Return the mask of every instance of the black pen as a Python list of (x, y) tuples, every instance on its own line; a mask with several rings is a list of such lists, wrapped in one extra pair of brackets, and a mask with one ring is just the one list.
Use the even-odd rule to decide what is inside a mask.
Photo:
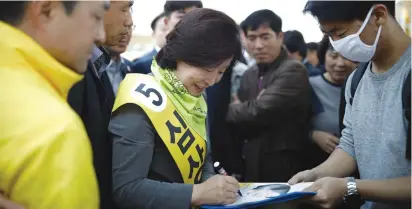
[[(213, 165), (215, 169), (219, 172), (219, 174), (223, 175), (228, 176), (228, 174), (220, 163), (221, 162), (216, 161)], [(237, 193), (241, 196), (243, 196), (240, 191), (239, 189)]]

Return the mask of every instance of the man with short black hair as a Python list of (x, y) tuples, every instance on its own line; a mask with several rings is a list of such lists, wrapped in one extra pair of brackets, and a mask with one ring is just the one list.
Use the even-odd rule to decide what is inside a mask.
[(166, 41), (165, 36), (166, 36), (166, 32), (165, 19), (166, 15), (164, 12), (155, 17), (151, 23), (151, 28), (153, 32), (153, 34), (152, 35), (155, 40), (155, 46), (157, 51), (161, 51), (159, 50), (165, 45)]
[[(410, 84), (405, 86), (410, 80), (411, 66), (411, 40), (394, 18), (394, 1), (387, 2), (381, 1), (309, 1), (306, 5), (304, 11), (310, 13), (318, 19), (322, 31), (329, 36), (332, 45), (336, 51), (349, 60), (361, 62), (358, 68), (348, 78), (345, 90), (346, 105), (342, 135), (339, 146), (325, 162), (315, 168), (297, 174), (288, 182), (292, 184), (303, 181), (317, 181), (307, 190), (318, 192), (310, 201), (323, 208), (331, 208), (343, 201), (352, 208), (358, 207), (361, 200), (367, 201), (361, 209), (405, 209), (411, 207), (410, 114)], [(357, 170), (360, 174), (360, 180), (352, 177), (344, 178)], [(357, 85), (353, 91), (351, 85)], [(357, 78), (357, 83), (352, 81)], [(407, 94), (402, 93), (409, 90)]]
[(166, 41), (166, 27), (164, 21), (165, 17), (165, 13), (162, 13), (155, 17), (151, 23), (151, 27), (153, 32), (152, 35), (155, 41), (155, 44), (154, 49), (133, 61), (133, 63), (131, 67), (131, 69), (134, 73), (138, 73), (147, 74), (151, 73), (151, 66), (153, 59), (163, 46), (165, 45)]
[(318, 47), (318, 43), (314, 42), (310, 42), (306, 44), (307, 52), (306, 56), (306, 60), (304, 60), (304, 62), (306, 61), (314, 67), (318, 67), (319, 63), (319, 60), (317, 55)]
[[(1, 129), (0, 134), (0, 193), (12, 201), (16, 202), (29, 209), (35, 208), (48, 209), (72, 209), (76, 208), (91, 209), (97, 209), (99, 205), (97, 182), (92, 162), (92, 150), (84, 127), (79, 117), (69, 106), (66, 101), (69, 90), (73, 84), (81, 79), (92, 51), (95, 42), (101, 42), (105, 40), (103, 24), (102, 19), (108, 6), (107, 2), (101, 1), (81, 2), (37, 1), (0, 1), (0, 52), (1, 56), (0, 61), (0, 125)], [(14, 205), (6, 204), (5, 207), (16, 208)], [(1, 198), (0, 205), (4, 206), (5, 202)]]
[(246, 71), (243, 77), (238, 94), (239, 100), (229, 106), (227, 119), (232, 129), (247, 141), (244, 147), (244, 151), (246, 171), (245, 180), (253, 182), (285, 182), (297, 171), (305, 169), (305, 158), (303, 153), (304, 145), (307, 140), (307, 135), (309, 127), (309, 83), (307, 73), (302, 63), (288, 56), (287, 52), (283, 47), (282, 19), (270, 10), (260, 10), (250, 14), (242, 24), (242, 29), (246, 36), (250, 51), (258, 65)]
[(307, 62), (307, 49), (305, 41), (303, 36), (302, 33), (296, 30), (292, 30), (290, 31), (286, 31), (284, 34), (284, 44), (288, 51), (290, 56), (304, 64), (310, 77), (322, 74), (322, 71), (318, 69), (314, 66)]
[(284, 44), (288, 50), (291, 56), (297, 60), (303, 62), (303, 61), (306, 57), (306, 52), (307, 54), (306, 48), (306, 44), (303, 36), (302, 33), (296, 30), (292, 30), (284, 32)]
[(173, 1), (167, 0), (164, 6), (164, 12), (166, 16), (167, 17), (163, 20), (165, 21), (165, 25), (167, 28), (166, 34), (167, 34), (172, 30), (173, 30), (176, 24), (182, 19), (184, 15), (194, 9), (199, 8), (203, 8), (203, 5), (201, 1)]

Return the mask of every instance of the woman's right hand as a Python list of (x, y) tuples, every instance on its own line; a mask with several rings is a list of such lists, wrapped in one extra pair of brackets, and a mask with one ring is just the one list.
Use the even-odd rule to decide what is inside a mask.
[(203, 182), (204, 183), (194, 185), (192, 195), (192, 206), (198, 206), (206, 204), (215, 205), (225, 205), (230, 204), (236, 201), (237, 193), (239, 189), (239, 182), (234, 178), (230, 176), (216, 175)]
[(320, 131), (313, 131), (312, 136), (312, 140), (324, 151), (329, 154), (331, 154), (339, 144), (339, 138), (338, 138), (335, 136), (326, 132)]

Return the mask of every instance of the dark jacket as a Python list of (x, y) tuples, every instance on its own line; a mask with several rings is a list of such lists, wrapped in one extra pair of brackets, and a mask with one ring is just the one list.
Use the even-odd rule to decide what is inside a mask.
[(323, 74), (324, 70), (323, 72), (322, 70), (315, 67), (311, 64), (309, 62), (305, 62), (307, 63), (304, 63), (305, 68), (306, 67), (308, 74), (309, 77), (316, 76), (322, 74)]
[(127, 67), (131, 67), (132, 66), (132, 62), (124, 58), (122, 58), (124, 63)]
[[(232, 125), (233, 131), (237, 132), (247, 140), (244, 149), (246, 172), (246, 181), (271, 182), (285, 182), (299, 171), (303, 170), (306, 164), (304, 161), (305, 156), (303, 152), (307, 138), (309, 128), (310, 114), (310, 91), (308, 77), (305, 67), (299, 62), (292, 59), (288, 58), (286, 51), (282, 50), (278, 58), (266, 68), (266, 72), (254, 67), (245, 72), (239, 91), (238, 97), (243, 103), (230, 105), (227, 118), (228, 122)], [(263, 89), (264, 91), (259, 98), (257, 98)], [(261, 88), (259, 90), (259, 81)]]
[(107, 55), (101, 59), (99, 59), (93, 63), (89, 61), (88, 67), (83, 79), (78, 83), (73, 86), (69, 93), (68, 102), (81, 118), (85, 126), (87, 132), (90, 139), (93, 152), (93, 161), (98, 182), (100, 195), (100, 209), (112, 209), (112, 177), (111, 173), (112, 153), (111, 143), (108, 139), (108, 134), (107, 130), (110, 118), (111, 111), (114, 101), (114, 94), (106, 73), (103, 73), (101, 79), (98, 77), (96, 68), (98, 69), (101, 62), (109, 63), (110, 57), (107, 60)]
[[(243, 174), (242, 150), (243, 142), (240, 140), (236, 140), (236, 132), (232, 132), (228, 129), (228, 125), (226, 121), (226, 118), (229, 106), (231, 102), (231, 89), (233, 85), (231, 81), (232, 77), (233, 69), (231, 68), (225, 71), (220, 81), (213, 86), (206, 89), (207, 99), (209, 130), (212, 148), (213, 161), (219, 161), (224, 167), (229, 174), (237, 173), (235, 174)], [(245, 59), (242, 55), (239, 62), (246, 63)]]
[[(130, 209), (134, 208), (145, 209), (171, 209), (178, 208), (186, 209), (190, 208), (193, 186), (190, 184), (183, 184), (183, 180), (179, 170), (171, 154), (146, 114), (138, 105), (132, 104), (127, 104), (122, 106), (114, 112), (109, 126), (109, 130), (113, 144), (113, 193), (114, 199), (120, 209)], [(214, 175), (210, 154), (210, 147), (208, 141), (207, 146), (208, 151), (202, 174), (202, 182)]]
[(141, 57), (133, 61), (132, 66), (131, 64), (131, 69), (133, 73), (138, 73), (147, 74), (151, 73), (151, 66), (153, 59), (157, 54), (157, 53), (156, 49), (153, 49), (153, 50), (147, 53)]

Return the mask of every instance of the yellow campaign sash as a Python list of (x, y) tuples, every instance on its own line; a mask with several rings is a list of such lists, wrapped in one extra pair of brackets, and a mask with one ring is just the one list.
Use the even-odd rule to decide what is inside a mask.
[(199, 183), (201, 179), (203, 165), (205, 160), (206, 152), (206, 140), (202, 138), (178, 112), (173, 103), (168, 98), (165, 92), (157, 82), (153, 76), (138, 74), (128, 74), (122, 82), (119, 88), (115, 103), (113, 108), (113, 112), (123, 105), (130, 103), (138, 105), (145, 111), (155, 128), (160, 137), (168, 149), (179, 169), (184, 182), (190, 184)]

